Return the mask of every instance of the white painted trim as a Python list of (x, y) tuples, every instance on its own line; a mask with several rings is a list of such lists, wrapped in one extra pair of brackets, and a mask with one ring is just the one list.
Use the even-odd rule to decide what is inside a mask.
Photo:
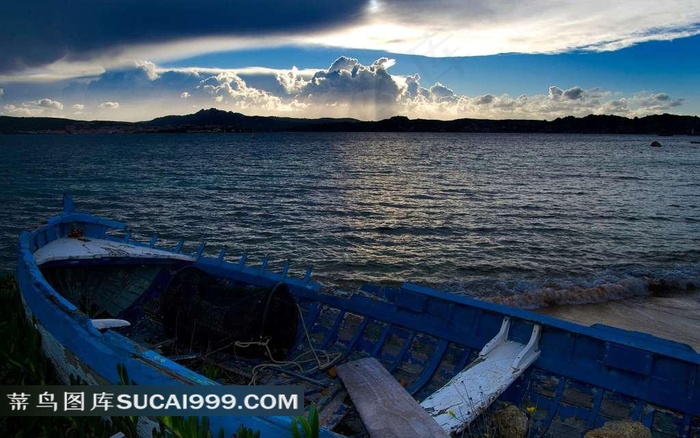
[(152, 248), (136, 246), (131, 244), (100, 239), (74, 238), (61, 238), (51, 242), (36, 251), (34, 255), (37, 265), (41, 265), (47, 262), (65, 260), (88, 260), (117, 257), (122, 258), (144, 258), (185, 260), (194, 261), (193, 257)]

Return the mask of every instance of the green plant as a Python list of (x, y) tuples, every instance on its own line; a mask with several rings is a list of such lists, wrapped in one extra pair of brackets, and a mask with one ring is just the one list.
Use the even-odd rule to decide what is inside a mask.
[(238, 429), (234, 436), (234, 438), (260, 438), (260, 431), (254, 431), (251, 429), (241, 424)]
[[(210, 428), (208, 417), (186, 417), (164, 416), (158, 418), (160, 426), (160, 430), (153, 429), (153, 438), (213, 438)], [(224, 438), (224, 430), (220, 429), (217, 436), (219, 438)]]
[[(290, 425), (291, 434), (293, 438), (319, 438), (320, 427), (318, 413), (314, 404), (311, 404), (309, 410), (308, 417), (300, 416), (294, 417)], [(299, 428), (299, 427), (301, 427), (301, 433)]]
[(212, 363), (207, 363), (202, 369), (202, 374), (209, 379), (216, 381), (222, 378), (223, 373), (222, 369), (218, 366)]

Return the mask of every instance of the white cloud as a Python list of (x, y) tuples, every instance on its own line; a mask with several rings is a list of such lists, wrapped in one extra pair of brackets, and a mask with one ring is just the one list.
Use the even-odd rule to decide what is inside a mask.
[[(45, 60), (58, 59), (50, 64), (0, 76), (0, 81), (7, 82), (41, 81), (95, 75), (134, 64), (135, 60), (147, 59), (157, 62), (187, 58), (207, 53), (289, 46), (313, 46), (381, 50), (386, 52), (437, 57), (476, 56), (506, 53), (560, 53), (575, 50), (601, 51), (616, 50), (646, 41), (675, 39), (700, 34), (700, 10), (696, 0), (676, 0), (669, 2), (654, 0), (592, 0), (584, 2), (572, 0), (533, 0), (522, 2), (507, 0), (439, 0), (427, 2), (420, 0), (371, 0), (369, 7), (344, 15), (321, 29), (298, 26), (279, 28), (254, 29), (252, 33), (209, 36), (206, 24), (198, 32), (186, 33), (179, 38), (162, 35), (156, 40), (133, 38), (108, 50), (93, 49), (106, 42), (76, 41), (85, 50), (78, 56), (50, 56)], [(153, 80), (160, 71), (147, 61), (135, 61), (142, 67), (145, 78)], [(301, 86), (291, 88), (298, 91)]]
[(149, 61), (136, 61), (135, 63), (137, 67), (143, 71), (146, 75), (148, 79), (152, 81), (160, 77), (156, 71), (156, 67), (154, 63)]
[(200, 98), (208, 96), (214, 101), (218, 103), (225, 102), (229, 107), (238, 110), (245, 110), (254, 112), (257, 110), (265, 111), (282, 109), (282, 103), (280, 98), (271, 94), (271, 93), (248, 86), (245, 81), (236, 74), (229, 71), (224, 71), (214, 76), (210, 76), (200, 80), (191, 93)]
[(466, 2), (458, 0), (442, 0), (427, 2), (416, 0), (376, 0), (376, 8), (368, 8), (368, 14), (359, 24), (299, 38), (305, 43), (348, 48), (384, 50), (394, 53), (414, 54), (432, 57), (477, 56), (504, 53), (559, 53), (579, 49), (593, 51), (616, 50), (646, 41), (667, 40), (700, 34), (700, 11), (695, 0), (678, 0), (670, 3), (653, 0), (624, 0), (613, 2), (608, 0), (568, 1), (535, 0), (524, 2), (477, 0)]
[(355, 65), (359, 63), (357, 59), (344, 56), (341, 56), (335, 60), (327, 70), (327, 73), (337, 72), (343, 70), (347, 70), (349, 71), (353, 69)]
[(61, 110), (63, 109), (63, 105), (61, 102), (52, 100), (47, 98), (43, 98), (36, 102), (36, 104), (43, 108)]
[[(400, 115), (417, 118), (454, 119), (460, 118), (523, 119), (551, 119), (568, 115), (613, 114), (631, 117), (678, 111), (684, 104), (683, 96), (673, 96), (660, 90), (629, 93), (571, 85), (561, 86), (554, 84), (541, 92), (517, 96), (484, 92), (472, 95), (458, 94), (448, 85), (439, 82), (423, 86), (420, 74), (393, 76), (390, 71), (394, 63), (391, 59), (383, 57), (366, 66), (352, 57), (338, 57), (328, 68), (311, 70), (250, 68), (233, 70), (194, 68), (166, 69), (144, 61), (129, 68), (109, 71), (90, 81), (67, 87), (61, 91), (62, 101), (72, 103), (73, 111), (82, 112), (86, 107), (81, 102), (94, 102), (92, 115), (117, 120), (146, 120), (163, 115), (191, 113), (201, 108), (215, 107), (251, 115), (306, 117), (350, 117), (367, 120), (374, 120)], [(47, 99), (6, 102), (3, 113), (14, 115), (49, 115), (64, 106), (61, 102)]]
[(7, 115), (15, 116), (20, 117), (34, 117), (42, 115), (44, 112), (44, 110), (31, 103), (24, 103), (20, 105), (7, 104), (3, 106), (3, 113)]
[(1, 98), (4, 94), (4, 89), (2, 88), (0, 88), (0, 96)]
[(682, 105), (684, 99), (674, 99), (669, 96), (667, 100), (660, 100), (656, 97), (659, 93), (642, 92), (627, 96), (599, 89), (585, 89), (575, 86), (564, 91), (560, 87), (551, 86), (546, 94), (522, 95), (516, 98), (505, 95), (488, 94), (472, 97), (464, 95), (456, 96), (450, 101), (432, 100), (420, 97), (406, 97), (402, 102), (404, 113), (410, 117), (445, 119), (470, 118), (505, 119), (509, 118), (528, 119), (552, 119), (571, 115), (581, 117), (591, 114), (609, 114), (632, 117), (668, 112)]
[[(364, 119), (379, 119), (395, 114), (397, 101), (402, 91), (394, 78), (387, 72), (386, 67), (393, 65), (393, 61), (382, 57), (370, 66), (363, 66), (357, 59), (341, 56), (333, 62), (327, 70), (318, 70), (306, 85), (301, 89), (296, 97), (297, 102), (324, 107), (345, 108), (346, 113)], [(336, 108), (333, 112), (340, 112)]]
[(117, 102), (108, 101), (100, 104), (100, 108), (107, 109), (118, 109), (120, 106), (121, 105)]
[(429, 92), (431, 97), (433, 101), (439, 101), (437, 102), (446, 101), (452, 101), (455, 96), (453, 90), (445, 86), (439, 82), (430, 87)]
[(303, 90), (303, 89), (309, 82), (299, 70), (294, 66), (290, 71), (284, 71), (276, 74), (276, 78), (278, 82), (284, 89), (286, 93), (292, 95), (297, 94)]
[(563, 90), (560, 88), (556, 86), (550, 86), (549, 89), (549, 98), (552, 100), (558, 100), (563, 94)]

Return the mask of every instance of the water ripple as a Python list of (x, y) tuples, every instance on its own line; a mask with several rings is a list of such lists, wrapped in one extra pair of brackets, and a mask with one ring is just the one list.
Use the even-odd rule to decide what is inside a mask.
[(627, 282), (629, 265), (661, 272), (679, 265), (697, 265), (700, 230), (700, 157), (698, 151), (669, 143), (662, 161), (647, 147), (649, 138), (633, 136), (597, 136), (457, 134), (287, 134), (217, 135), (0, 136), (0, 271), (13, 270), (17, 233), (58, 210), (61, 192), (72, 192), (80, 208), (130, 223), (135, 237), (147, 241), (154, 232), (169, 246), (181, 238), (189, 240), (192, 251), (200, 240), (207, 240), (212, 254), (225, 245), (232, 255), (246, 250), (254, 262), (267, 253), (279, 266), (288, 259), (299, 273), (306, 264), (315, 266), (315, 277), (331, 286), (354, 287), (365, 282), (392, 283), (410, 281), (435, 286), (469, 285), (469, 294), (478, 286), (484, 294), (513, 294), (541, 290), (548, 281), (561, 285), (574, 280), (577, 291), (587, 291), (612, 270), (617, 273), (612, 283)]

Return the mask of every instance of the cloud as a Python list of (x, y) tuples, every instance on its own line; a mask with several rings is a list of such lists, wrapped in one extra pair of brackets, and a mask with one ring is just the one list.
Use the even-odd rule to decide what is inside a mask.
[(584, 90), (577, 86), (572, 88), (571, 88), (563, 92), (563, 97), (567, 99), (574, 100), (581, 99), (583, 96)]
[(407, 97), (402, 103), (404, 113), (412, 117), (445, 119), (470, 118), (505, 119), (509, 118), (530, 119), (552, 119), (571, 115), (581, 117), (591, 114), (609, 114), (632, 117), (668, 112), (682, 105), (683, 99), (674, 99), (669, 96), (668, 100), (659, 100), (655, 97), (660, 93), (641, 92), (626, 96), (620, 93), (603, 90), (598, 88), (586, 89), (576, 86), (564, 90), (557, 86), (550, 86), (546, 93), (519, 96), (515, 99), (506, 94), (502, 95), (486, 94), (474, 97), (463, 95), (455, 95), (451, 101), (444, 101)]
[(13, 102), (3, 105), (1, 113), (7, 115), (25, 117), (48, 116), (61, 116), (60, 112), (64, 107), (63, 103), (49, 98), (44, 98), (34, 101)]
[(344, 56), (340, 56), (340, 57), (336, 59), (326, 71), (326, 73), (338, 72), (342, 70), (353, 70), (354, 66), (358, 64), (358, 60), (357, 59)]
[(33, 102), (27, 102), (19, 105), (9, 104), (3, 106), (3, 114), (14, 116), (23, 117), (34, 117), (43, 115), (44, 109), (40, 108)]
[(433, 101), (449, 101), (453, 99), (455, 95), (452, 89), (445, 86), (439, 82), (438, 82), (429, 88), (429, 93)]
[(253, 109), (267, 110), (282, 107), (281, 99), (268, 92), (254, 88), (248, 86), (244, 80), (234, 73), (225, 71), (218, 74), (207, 77), (201, 80), (193, 90), (193, 94), (201, 98), (209, 96), (219, 103), (224, 102), (238, 110)]
[(420, 94), (427, 98), (429, 91), (421, 87), (419, 82), (421, 77), (417, 74), (407, 76), (404, 82), (405, 88), (405, 92), (408, 96), (415, 97)]
[(475, 104), (480, 105), (487, 105), (492, 104), (496, 99), (495, 95), (487, 94), (477, 97), (475, 100)]
[(309, 44), (313, 42), (332, 46), (362, 49), (379, 49), (395, 53), (420, 55), (434, 57), (478, 56), (506, 53), (561, 53), (575, 50), (602, 51), (616, 50), (646, 41), (668, 40), (700, 34), (700, 11), (695, 0), (679, 0), (672, 3), (665, 3), (654, 0), (623, 0), (612, 2), (605, 0), (592, 0), (587, 2), (538, 0), (515, 2), (504, 0), (475, 0), (467, 2), (456, 0), (438, 0), (427, 2), (419, 0), (375, 0), (376, 7), (367, 9), (367, 15), (361, 23), (341, 29), (314, 35), (304, 40)]
[(552, 100), (558, 100), (563, 94), (563, 90), (560, 88), (556, 86), (550, 86), (549, 89), (549, 98)]
[(1, 98), (4, 94), (4, 89), (2, 88), (0, 88), (0, 96)]
[(63, 109), (63, 105), (61, 102), (52, 100), (47, 98), (45, 98), (36, 102), (40, 107), (52, 109), (61, 110)]
[(303, 89), (309, 82), (299, 71), (296, 67), (293, 67), (292, 70), (276, 74), (276, 78), (277, 82), (284, 90), (287, 94), (292, 95), (300, 93)]
[(333, 62), (328, 69), (317, 71), (311, 79), (305, 84), (296, 97), (298, 101), (306, 104), (348, 107), (353, 107), (352, 113), (363, 113), (362, 119), (371, 119), (380, 118), (393, 114), (397, 100), (401, 92), (398, 84), (386, 70), (387, 66), (393, 65), (393, 61), (386, 58), (381, 58), (369, 66), (362, 65), (357, 59), (341, 56)]
[[(127, 65), (137, 59), (147, 58), (157, 61), (183, 59), (204, 53), (290, 46), (381, 50), (385, 52), (440, 57), (477, 56), (507, 53), (562, 53), (576, 50), (595, 51), (617, 50), (647, 41), (671, 40), (700, 34), (700, 11), (695, 0), (660, 2), (656, 0), (591, 0), (586, 2), (539, 0), (516, 2), (508, 0), (435, 0), (337, 0), (330, 5), (327, 1), (286, 2), (233, 0), (228, 2), (179, 0), (142, 2), (131, 0), (109, 2), (37, 0), (33, 2), (14, 2), (3, 7), (3, 24), (0, 28), (0, 74), (13, 72), (18, 79), (28, 68), (33, 78), (45, 78), (49, 75), (85, 74)], [(339, 71), (352, 67), (337, 65)]]
[(134, 0), (123, 0), (112, 2), (97, 2), (90, 0), (78, 0), (67, 2), (57, 2), (53, 0), (36, 0), (32, 2), (12, 2), (3, 6), (3, 24), (0, 28), (0, 72), (18, 71), (25, 68), (46, 65), (61, 59), (79, 61), (105, 55), (115, 56), (126, 47), (173, 42), (204, 37), (281, 35), (285, 34), (306, 33), (353, 22), (360, 16), (365, 4), (354, 0), (334, 0), (332, 7), (325, 1), (309, 0), (302, 2), (281, 2), (269, 0), (250, 1), (238, 0), (223, 2), (212, 0), (191, 1), (185, 0), (156, 0), (145, 2)]
[[(16, 101), (4, 101), (3, 113), (11, 115), (59, 115), (58, 111), (65, 105), (80, 113), (88, 107), (90, 116), (117, 120), (147, 120), (163, 115), (192, 113), (200, 109), (213, 107), (252, 115), (306, 117), (350, 117), (367, 120), (376, 120), (398, 115), (417, 118), (454, 119), (460, 118), (521, 119), (552, 119), (569, 115), (612, 114), (633, 117), (677, 111), (684, 106), (684, 99), (659, 90), (630, 93), (571, 85), (554, 84), (540, 92), (515, 97), (505, 94), (483, 92), (475, 95), (459, 94), (447, 84), (439, 82), (424, 86), (420, 74), (392, 75), (393, 60), (384, 56), (367, 65), (352, 57), (341, 56), (324, 69), (253, 69), (161, 68), (149, 62), (138, 62), (131, 66), (106, 71), (97, 78), (74, 80), (61, 89), (38, 96), (61, 96), (61, 102), (48, 98), (26, 97)], [(13, 97), (18, 92), (13, 87)]]

